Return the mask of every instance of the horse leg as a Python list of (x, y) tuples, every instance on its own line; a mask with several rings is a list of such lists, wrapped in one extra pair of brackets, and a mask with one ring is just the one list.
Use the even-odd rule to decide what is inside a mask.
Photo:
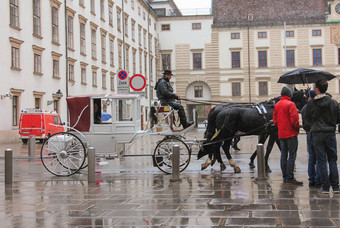
[(208, 166), (212, 164), (212, 158), (211, 160), (212, 156), (212, 153), (209, 153), (208, 157), (204, 163), (202, 164), (201, 165), (201, 170), (203, 170), (207, 168)]
[[(250, 163), (249, 164), (250, 168), (255, 168), (254, 161), (255, 157), (256, 159), (257, 154), (257, 150), (255, 150), (255, 151), (252, 155), (250, 159)], [(258, 143), (260, 144), (264, 144), (268, 136), (268, 134), (260, 134), (260, 138)]]
[(271, 152), (275, 142), (277, 139), (278, 138), (272, 135), (270, 135), (268, 144), (266, 148), (265, 161), (265, 168), (266, 172), (272, 172), (272, 171), (269, 166), (268, 163), (269, 156)]
[[(227, 158), (229, 162), (230, 166), (234, 168), (234, 173), (240, 173), (241, 171), (241, 170), (238, 165), (234, 162), (230, 153), (230, 148), (231, 140), (226, 140), (223, 145), (222, 148), (224, 151)], [(221, 171), (222, 169), (222, 164), (221, 166)]]
[(233, 143), (232, 148), (235, 150), (240, 150), (237, 145), (240, 140), (240, 136), (235, 136), (233, 140)]

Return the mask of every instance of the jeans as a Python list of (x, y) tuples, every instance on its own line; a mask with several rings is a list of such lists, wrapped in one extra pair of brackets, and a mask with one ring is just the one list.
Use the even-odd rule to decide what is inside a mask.
[(180, 118), (180, 121), (184, 128), (185, 126), (186, 128), (187, 122), (187, 121), (184, 109), (182, 105), (174, 100), (175, 99), (171, 99), (167, 100), (161, 100), (161, 104), (163, 105), (167, 105), (171, 106), (174, 109), (178, 111), (178, 114)]
[[(339, 190), (339, 178), (337, 164), (337, 144), (335, 135), (313, 135), (312, 133), (311, 142), (314, 147), (316, 155), (317, 161), (317, 165), (319, 169), (322, 187), (323, 189), (328, 191), (332, 185), (333, 190)], [(328, 172), (327, 161), (329, 168), (329, 176)]]
[(311, 138), (310, 134), (307, 133), (307, 148), (309, 157), (308, 158), (308, 169), (309, 183), (321, 183), (320, 177), (320, 173), (317, 165), (316, 164), (316, 155), (315, 150), (311, 142), (310, 138)]
[(296, 158), (298, 145), (298, 140), (297, 136), (292, 136), (294, 137), (286, 138), (282, 138), (280, 139), (281, 151), (281, 158), (280, 162), (283, 179), (285, 181), (289, 180), (294, 179), (294, 166)]

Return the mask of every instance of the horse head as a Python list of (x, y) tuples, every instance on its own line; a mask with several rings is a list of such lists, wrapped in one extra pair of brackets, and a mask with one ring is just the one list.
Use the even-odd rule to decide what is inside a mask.
[(291, 99), (291, 101), (295, 103), (298, 110), (300, 111), (307, 102), (307, 98), (306, 98), (304, 90), (300, 89), (302, 90), (295, 90), (293, 91), (293, 95)]

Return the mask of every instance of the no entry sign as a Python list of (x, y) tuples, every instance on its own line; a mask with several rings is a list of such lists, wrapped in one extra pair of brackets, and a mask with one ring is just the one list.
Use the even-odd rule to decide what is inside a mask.
[(135, 91), (140, 91), (144, 89), (146, 85), (146, 80), (144, 76), (140, 74), (137, 74), (133, 75), (130, 79), (130, 88)]

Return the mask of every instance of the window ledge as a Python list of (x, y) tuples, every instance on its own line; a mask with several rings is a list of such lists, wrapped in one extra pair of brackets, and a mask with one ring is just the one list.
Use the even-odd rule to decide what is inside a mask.
[(34, 37), (38, 39), (41, 39), (42, 41), (43, 37), (41, 36), (36, 34), (32, 34), (33, 36)]
[(81, 86), (82, 85), (86, 86), (88, 84), (85, 82), (81, 82)]
[(91, 86), (97, 88), (99, 86), (95, 85), (93, 85)]
[(22, 69), (15, 67), (11, 67), (11, 70), (17, 71), (21, 71)]
[(43, 74), (39, 72), (33, 72), (34, 75), (39, 76), (43, 76)]
[(87, 56), (86, 53), (81, 52), (80, 54), (85, 57)]
[(21, 28), (10, 24), (9, 27), (16, 30), (21, 31), (22, 29)]
[(53, 80), (54, 79), (60, 80), (62, 78), (59, 76), (52, 76)]
[(51, 41), (52, 44), (58, 46), (60, 46), (60, 43), (53, 41)]
[(70, 51), (74, 52), (75, 50), (71, 47), (66, 48)]

